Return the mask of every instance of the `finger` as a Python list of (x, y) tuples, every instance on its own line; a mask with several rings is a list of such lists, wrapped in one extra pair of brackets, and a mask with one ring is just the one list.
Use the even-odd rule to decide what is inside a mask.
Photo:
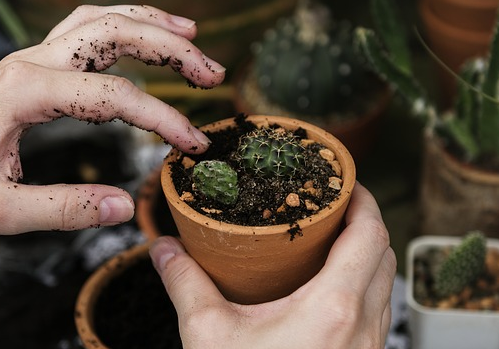
[[(346, 227), (335, 242), (332, 247), (325, 265), (318, 276), (325, 284), (329, 284), (328, 289), (342, 289), (355, 295), (362, 299), (377, 271), (385, 253), (389, 246), (389, 236), (374, 198), (363, 186), (357, 183), (353, 192), (349, 207), (346, 213)], [(333, 277), (336, 275), (348, 275), (348, 278)]]
[(396, 259), (395, 254), (392, 248), (388, 248), (386, 251), (381, 263), (366, 293), (365, 300), (373, 317), (379, 318), (385, 309), (387, 303), (389, 303), (396, 273)]
[(211, 88), (220, 84), (225, 76), (225, 69), (221, 65), (205, 56), (201, 51), (188, 40), (169, 31), (155, 26), (138, 22), (126, 16), (110, 13), (93, 22), (86, 24), (50, 41), (15, 53), (7, 57), (4, 61), (22, 60), (53, 68), (80, 71), (101, 71), (111, 67), (121, 56), (131, 56), (148, 64), (161, 66), (168, 65), (187, 79), (190, 85), (206, 88)]
[(0, 234), (13, 234), (41, 230), (77, 230), (92, 227), (112, 225), (127, 221), (133, 217), (134, 209), (133, 199), (123, 189), (101, 185), (58, 185), (40, 186), (24, 185), (11, 182), (4, 182), (0, 187), (0, 207), (9, 207), (8, 213), (5, 209), (0, 212), (0, 220), (2, 224), (0, 228)]
[[(62, 116), (67, 115), (89, 122), (99, 123), (108, 121), (118, 118), (145, 130), (154, 131), (174, 146), (181, 150), (192, 153), (198, 153), (207, 149), (209, 141), (205, 135), (190, 124), (189, 120), (175, 109), (159, 100), (143, 92), (126, 79), (104, 74), (93, 74), (49, 69), (24, 62), (15, 62), (8, 65), (4, 70), (3, 76), (0, 75), (0, 94), (5, 102), (2, 112), (8, 115), (15, 115), (17, 123), (27, 126), (34, 123), (46, 122)], [(30, 78), (37, 75), (37, 79)], [(21, 94), (23, 98), (17, 98)]]
[(169, 236), (157, 238), (150, 248), (150, 254), (154, 265), (159, 274), (172, 301), (179, 314), (187, 316), (199, 309), (203, 309), (210, 305), (227, 302), (209, 277), (204, 271), (186, 252), (183, 246), (176, 238)]
[(386, 339), (390, 330), (392, 315), (391, 303), (389, 302), (388, 302), (383, 313), (382, 319), (381, 330), (381, 337), (384, 344), (386, 341)]
[(172, 15), (153, 7), (144, 5), (127, 5), (105, 6), (81, 5), (74, 10), (69, 16), (52, 29), (43, 42), (49, 41), (87, 23), (94, 21), (103, 16), (110, 13), (115, 13), (130, 17), (137, 21), (157, 26), (167, 30), (191, 40), (196, 36), (197, 29), (194, 21), (188, 18)]

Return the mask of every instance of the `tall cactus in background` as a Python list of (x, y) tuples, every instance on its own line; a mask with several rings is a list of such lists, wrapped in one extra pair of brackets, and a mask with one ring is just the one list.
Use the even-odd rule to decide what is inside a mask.
[(352, 26), (345, 21), (336, 23), (325, 6), (309, 1), (300, 1), (294, 16), (282, 20), (265, 34), (264, 39), (253, 46), (255, 60), (253, 71), (259, 88), (270, 101), (293, 113), (324, 116), (334, 112), (343, 112), (348, 109), (350, 100), (353, 96), (362, 94), (366, 84), (365, 75), (367, 71), (353, 48)]
[(399, 38), (405, 30), (397, 14), (394, 0), (371, 0), (372, 11), (377, 31), (360, 27), (355, 30), (355, 39), (356, 47), (368, 61), (380, 77), (392, 84), (407, 100), (412, 107), (413, 114), (422, 118), (426, 123), (428, 130), (437, 132), (441, 136), (446, 137), (461, 149), (467, 161), (475, 161), (481, 158), (485, 158), (499, 165), (499, 42), (497, 24), (491, 44), (489, 56), (474, 59), (464, 64), (458, 77), (459, 85), (454, 110), (449, 113), (438, 113), (434, 103), (417, 80), (413, 69), (408, 59), (410, 53), (406, 41)]

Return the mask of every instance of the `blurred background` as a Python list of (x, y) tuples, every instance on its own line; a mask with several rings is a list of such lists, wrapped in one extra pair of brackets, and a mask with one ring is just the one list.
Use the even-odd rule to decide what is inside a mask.
[[(73, 305), (79, 289), (90, 273), (101, 263), (118, 252), (144, 240), (136, 219), (121, 226), (65, 233), (39, 232), (0, 238), (0, 340), (3, 348), (79, 348), (73, 321)], [(198, 125), (233, 116), (238, 112), (251, 113), (253, 108), (239, 101), (246, 88), (241, 81), (268, 40), (278, 32), (283, 20), (293, 15), (297, 7), (297, 0), (246, 0), (236, 1), (216, 0), (152, 1), (131, 1), (126, 4), (148, 4), (174, 14), (194, 19), (197, 23), (199, 35), (193, 42), (209, 56), (227, 67), (227, 78), (221, 86), (211, 90), (192, 89), (168, 67), (153, 67), (125, 57), (107, 72), (127, 77), (144, 90), (178, 109)], [(135, 195), (146, 178), (161, 162), (168, 149), (156, 136), (129, 127), (119, 122), (97, 126), (65, 118), (49, 124), (34, 127), (21, 142), (22, 162), (26, 182), (39, 184), (62, 183), (102, 183), (120, 186)], [(420, 173), (422, 124), (408, 115), (407, 108), (397, 95), (385, 93), (386, 86), (377, 85), (371, 89), (384, 98), (384, 102), (377, 110), (378, 115), (362, 136), (345, 136), (354, 154), (358, 169), (358, 178), (375, 196), (380, 206), (398, 258), (400, 276), (404, 274), (406, 245), (411, 238), (419, 234), (418, 187)], [(16, 49), (37, 44), (60, 21), (82, 2), (74, 0), (0, 0), (2, 15), (0, 30), (0, 57)], [(406, 0), (400, 10), (408, 29), (415, 65), (423, 82), (439, 98), (439, 88), (431, 83), (435, 78), (435, 65), (416, 38), (415, 27), (425, 36), (421, 25), (416, 0)], [(368, 0), (346, 1), (323, 0), (322, 4), (328, 8), (338, 28), (352, 28), (358, 25), (373, 27)], [(332, 128), (332, 133), (343, 132), (349, 114), (355, 114), (343, 105), (344, 116)], [(356, 95), (356, 104), (367, 102), (367, 108), (374, 104), (364, 91)], [(122, 1), (84, 1), (88, 4), (110, 5), (123, 3)], [(369, 144), (357, 145), (355, 140), (369, 139)], [(345, 83), (345, 92), (355, 88)], [(311, 118), (312, 122), (330, 122)], [(337, 113), (328, 109), (327, 116)], [(305, 115), (296, 110), (297, 118)], [(268, 110), (289, 110), (285, 108)]]

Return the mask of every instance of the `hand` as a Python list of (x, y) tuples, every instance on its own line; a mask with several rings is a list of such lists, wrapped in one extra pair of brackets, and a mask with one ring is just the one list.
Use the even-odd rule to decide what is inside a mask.
[(208, 276), (185, 251), (180, 242), (172, 237), (160, 237), (151, 247), (150, 253), (154, 264), (178, 313), (182, 340), (185, 349), (208, 348), (313, 348), (317, 349), (324, 348), (383, 348), (391, 320), (390, 296), (396, 271), (396, 258), (389, 244), (389, 236), (374, 198), (357, 182), (346, 216), (346, 227), (332, 247), (325, 266), (313, 279), (289, 296), (269, 303), (253, 305), (238, 305), (225, 300)]
[(73, 230), (102, 225), (111, 225), (130, 220), (134, 211), (133, 201), (129, 194), (118, 188), (100, 185), (63, 185), (39, 186), (18, 184), (22, 171), (19, 155), (19, 144), (22, 133), (34, 124), (44, 123), (67, 115), (78, 119), (99, 123), (119, 118), (132, 125), (157, 133), (172, 145), (186, 152), (197, 153), (205, 151), (210, 141), (174, 108), (143, 92), (126, 79), (106, 74), (94, 74), (111, 66), (122, 56), (131, 56), (148, 64), (164, 66), (168, 64), (187, 79), (190, 84), (206, 88), (214, 87), (224, 81), (225, 69), (207, 57), (189, 41), (196, 36), (196, 24), (188, 19), (172, 15), (148, 6), (119, 5), (107, 7), (81, 6), (52, 30), (44, 41), (38, 45), (15, 52), (0, 61), (0, 193), (0, 234), (12, 234), (37, 230)]

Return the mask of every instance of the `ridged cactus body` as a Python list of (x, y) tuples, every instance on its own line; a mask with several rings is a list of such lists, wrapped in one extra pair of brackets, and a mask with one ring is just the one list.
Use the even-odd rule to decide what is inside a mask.
[(303, 162), (302, 147), (298, 139), (292, 133), (268, 128), (261, 128), (253, 131), (241, 137), (237, 152), (239, 158), (243, 167), (250, 171), (265, 177), (271, 177), (290, 176), (300, 167)]
[(474, 281), (484, 269), (486, 252), (486, 239), (482, 233), (478, 232), (471, 232), (466, 236), (458, 246), (453, 249), (438, 271), (435, 280), (435, 290), (439, 296), (445, 297), (453, 294), (457, 294), (463, 290), (465, 286)]
[(304, 2), (297, 10), (295, 15), (290, 18), (283, 19), (272, 29), (267, 32), (261, 42), (253, 46), (253, 50), (255, 58), (254, 73), (260, 90), (273, 102), (292, 112), (313, 115), (324, 116), (334, 111), (342, 111), (348, 107), (348, 101), (365, 82), (364, 78), (365, 70), (361, 65), (359, 57), (353, 52), (351, 26), (348, 22), (332, 23), (328, 9), (319, 4), (311, 5)]
[(193, 180), (197, 190), (201, 191), (205, 196), (212, 199), (227, 205), (232, 205), (237, 201), (238, 195), (237, 173), (226, 163), (222, 161), (212, 160), (206, 160), (198, 163), (194, 166), (193, 173)]

